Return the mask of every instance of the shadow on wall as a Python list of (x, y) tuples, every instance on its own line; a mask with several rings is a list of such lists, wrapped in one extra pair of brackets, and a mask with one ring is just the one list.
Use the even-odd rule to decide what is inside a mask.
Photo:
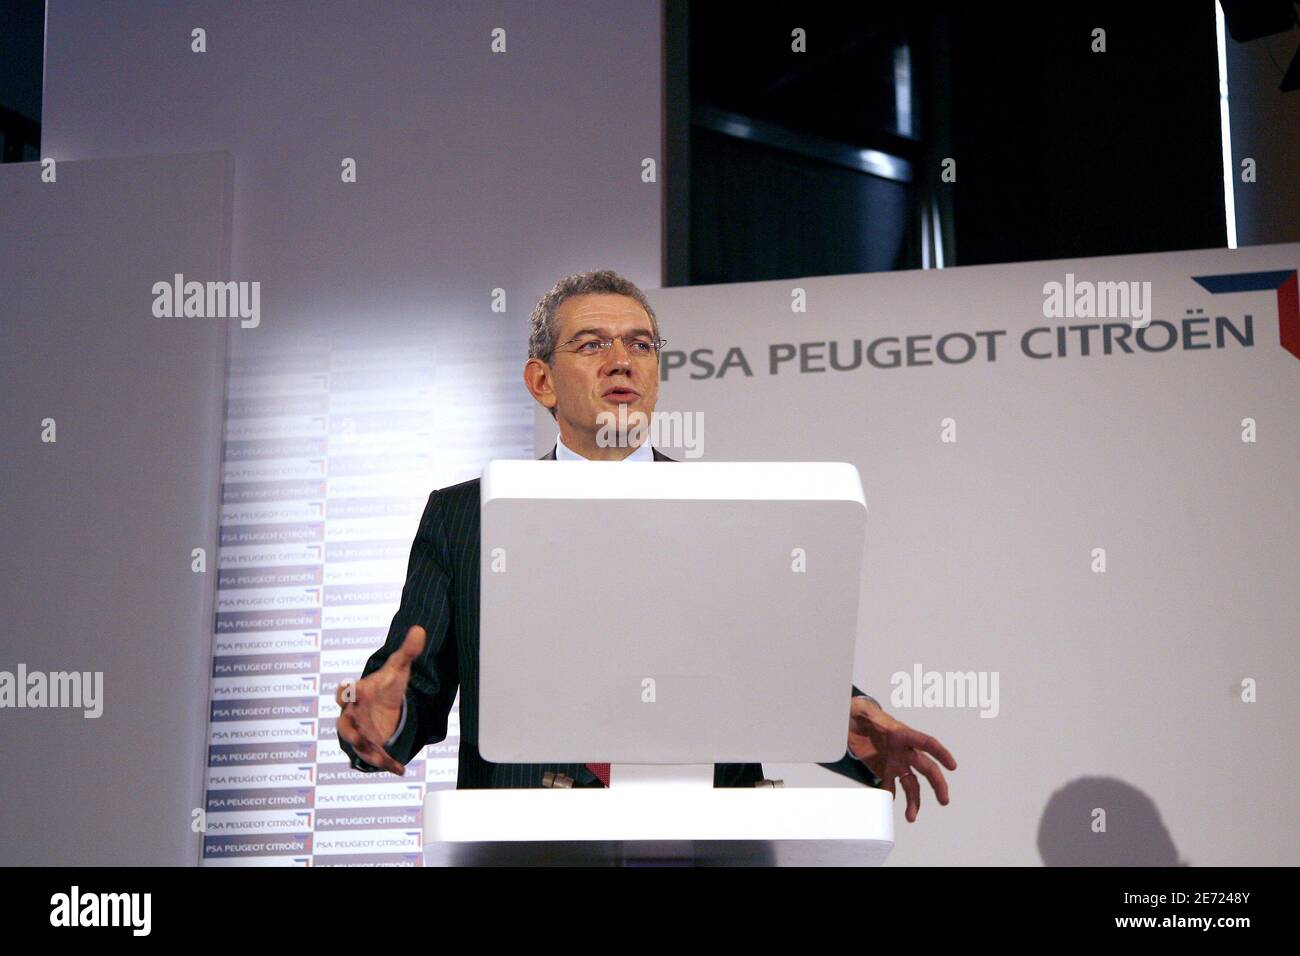
[(1045, 866), (1185, 866), (1154, 802), (1143, 792), (1121, 780), (1108, 777), (1084, 777), (1071, 782), (1051, 795), (1040, 821), (1037, 840), (1039, 852)]

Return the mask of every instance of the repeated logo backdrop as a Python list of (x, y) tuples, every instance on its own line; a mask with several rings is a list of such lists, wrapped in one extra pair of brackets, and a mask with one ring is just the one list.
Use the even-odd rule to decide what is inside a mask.
[(409, 763), (405, 777), (354, 772), (336, 743), (334, 691), (341, 680), (359, 675), (368, 656), (382, 645), (399, 600), (411, 543), (430, 490), (477, 474), (486, 459), (531, 455), (531, 416), (523, 388), (502, 388), (503, 369), (517, 370), (507, 351), (462, 350), (468, 357), (438, 359), (428, 340), (354, 344), (335, 342), (268, 350), (233, 359), (228, 380), (203, 849), (203, 864), (272, 865), (421, 865), (422, 801), (428, 788), (455, 787), (459, 730), (458, 705), (452, 709), (448, 737)]

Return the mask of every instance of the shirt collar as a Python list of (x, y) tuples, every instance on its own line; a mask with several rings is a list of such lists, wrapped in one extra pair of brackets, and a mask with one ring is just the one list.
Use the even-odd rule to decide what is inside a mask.
[[(654, 461), (652, 448), (650, 442), (646, 440), (626, 457), (623, 461)], [(557, 434), (556, 443), (556, 460), (571, 460), (584, 461), (588, 459), (568, 448)]]

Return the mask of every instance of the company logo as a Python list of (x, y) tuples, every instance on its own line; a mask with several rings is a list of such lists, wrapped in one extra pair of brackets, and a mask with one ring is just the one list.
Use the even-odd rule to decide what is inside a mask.
[[(1045, 316), (1094, 320), (1068, 324), (1033, 326), (1022, 331), (1003, 328), (970, 332), (926, 333), (865, 339), (768, 343), (766, 375), (822, 373), (1005, 361), (1018, 355), (1031, 361), (1254, 347), (1253, 316), (1206, 315), (1203, 308), (1187, 308), (1185, 316), (1153, 320), (1152, 282), (1076, 282), (1071, 272), (1064, 283), (1048, 283), (1043, 287)], [(1300, 305), (1297, 295), (1297, 270), (1190, 277), (1210, 294), (1277, 290), (1280, 338), (1283, 348), (1300, 359)], [(714, 348), (662, 352), (660, 378), (666, 381), (674, 370), (684, 370), (692, 380), (722, 378), (729, 372), (751, 378), (763, 372), (765, 363), (752, 361), (741, 346), (732, 345), (719, 362)], [(1126, 317), (1132, 321), (1106, 321)]]
[(1193, 276), (1193, 280), (1212, 294), (1218, 294), (1276, 290), (1278, 303), (1279, 337), (1282, 347), (1296, 358), (1300, 359), (1300, 297), (1298, 293), (1297, 270), (1282, 270), (1278, 271), (1242, 273), (1208, 276)]

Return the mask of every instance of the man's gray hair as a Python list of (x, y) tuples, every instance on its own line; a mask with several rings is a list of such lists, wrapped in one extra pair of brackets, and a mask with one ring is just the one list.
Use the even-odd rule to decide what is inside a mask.
[(529, 357), (543, 359), (550, 365), (553, 351), (559, 344), (556, 314), (560, 305), (569, 298), (587, 294), (616, 294), (630, 297), (646, 310), (655, 339), (660, 336), (655, 314), (645, 295), (634, 283), (610, 270), (600, 270), (568, 276), (559, 280), (538, 302), (531, 316), (531, 330), (529, 342)]

